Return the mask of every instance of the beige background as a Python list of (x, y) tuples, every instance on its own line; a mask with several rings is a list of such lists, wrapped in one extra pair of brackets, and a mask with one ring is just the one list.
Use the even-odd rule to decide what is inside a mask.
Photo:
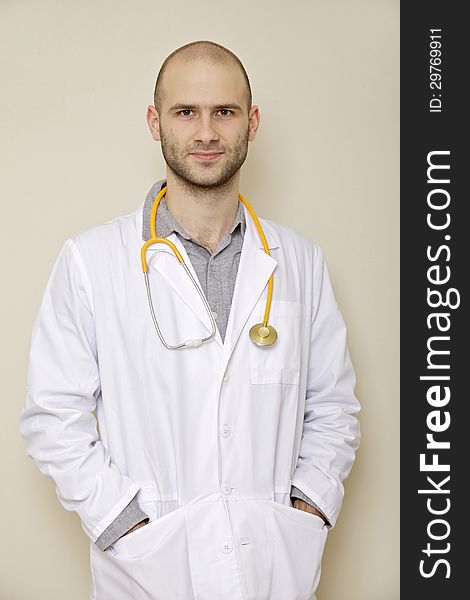
[(327, 543), (318, 600), (395, 600), (399, 597), (398, 528), (399, 521), (398, 346), (398, 250), (399, 0), (239, 0), (231, 4), (213, 0), (174, 3), (148, 0), (0, 0), (0, 189), (1, 207), (2, 339), (3, 425), (0, 439), (3, 482), (1, 496), (2, 547), (0, 565), (0, 599), (5, 600), (86, 600), (89, 586), (87, 540), (76, 517), (58, 504), (53, 485), (25, 455), (17, 424), (24, 397), (29, 337), (46, 279), (63, 241), (74, 232), (136, 209), (153, 182), (165, 173), (158, 145), (150, 139), (144, 117), (147, 104), (151, 102), (155, 76), (163, 58), (175, 48), (194, 39), (210, 39), (226, 45), (241, 57), (251, 78), (255, 102), (262, 108), (261, 127), (243, 172), (241, 190), (254, 205), (259, 214), (301, 230), (324, 248), (339, 303), (348, 326), (350, 349), (357, 372), (363, 440), (352, 474), (347, 483), (342, 513)]

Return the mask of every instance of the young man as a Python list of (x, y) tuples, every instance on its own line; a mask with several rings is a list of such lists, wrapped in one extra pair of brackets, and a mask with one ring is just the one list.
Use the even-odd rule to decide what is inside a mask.
[(93, 600), (241, 599), (304, 600), (312, 598), (320, 577), (320, 564), (328, 529), (335, 525), (343, 495), (342, 482), (350, 471), (359, 442), (358, 403), (354, 395), (355, 380), (346, 345), (346, 330), (332, 291), (320, 248), (299, 233), (261, 218), (258, 230), (255, 216), (239, 196), (240, 169), (259, 127), (260, 111), (252, 102), (249, 80), (238, 58), (220, 45), (203, 41), (182, 46), (166, 59), (157, 78), (154, 106), (148, 106), (147, 119), (153, 139), (160, 141), (167, 166), (166, 178), (153, 186), (143, 204), (134, 213), (81, 233), (66, 242), (50, 277), (32, 336), (27, 402), (20, 423), (29, 453), (56, 482), (59, 499), (67, 509), (76, 511), (91, 542)]

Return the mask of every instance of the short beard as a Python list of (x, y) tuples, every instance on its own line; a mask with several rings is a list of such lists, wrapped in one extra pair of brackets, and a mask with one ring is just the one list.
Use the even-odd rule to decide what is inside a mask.
[[(194, 175), (190, 167), (181, 156), (181, 151), (179, 151), (170, 135), (160, 131), (162, 152), (166, 163), (177, 178), (186, 186), (207, 191), (226, 187), (239, 170), (245, 161), (248, 151), (249, 129), (247, 129), (238, 139), (233, 148), (231, 157), (215, 180), (205, 181), (203, 177), (198, 177)], [(199, 148), (202, 151), (216, 150), (212, 146), (207, 149)]]

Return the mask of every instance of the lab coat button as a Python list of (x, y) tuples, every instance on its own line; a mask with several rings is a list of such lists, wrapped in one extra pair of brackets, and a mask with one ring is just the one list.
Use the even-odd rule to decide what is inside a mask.
[(225, 495), (230, 495), (232, 490), (232, 488), (229, 483), (223, 483), (222, 486), (222, 490)]
[(229, 380), (229, 375), (230, 374), (226, 373), (223, 378), (223, 381), (226, 382)]
[(229, 425), (228, 424), (224, 424), (222, 428), (222, 437), (226, 438), (230, 437), (231, 433), (231, 429)]
[(212, 313), (214, 320), (217, 320), (218, 315), (217, 312), (213, 311), (212, 312)]
[(222, 552), (226, 554), (231, 553), (233, 548), (231, 543), (229, 542), (225, 542), (227, 543), (224, 543), (222, 548)]

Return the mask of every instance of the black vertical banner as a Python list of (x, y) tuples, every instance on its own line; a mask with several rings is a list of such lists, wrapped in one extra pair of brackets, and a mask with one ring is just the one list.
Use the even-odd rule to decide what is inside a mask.
[(462, 3), (428, 0), (401, 4), (401, 410), (401, 599), (451, 600), (470, 597), (468, 579), (470, 574), (469, 547), (470, 496), (467, 491), (470, 481), (470, 401), (468, 379), (470, 375), (470, 354), (468, 312), (468, 282), (470, 267), (469, 193), (466, 189), (470, 167), (467, 163), (469, 131), (468, 102), (466, 97), (468, 66), (468, 29)]

